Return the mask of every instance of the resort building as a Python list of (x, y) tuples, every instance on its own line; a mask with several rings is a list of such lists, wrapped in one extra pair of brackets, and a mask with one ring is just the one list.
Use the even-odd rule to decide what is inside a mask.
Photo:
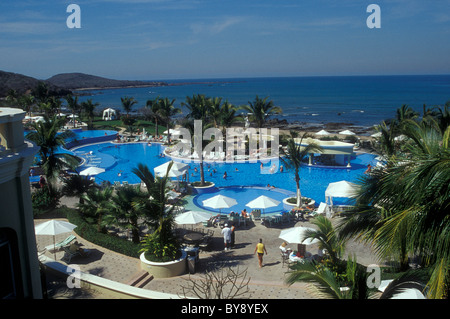
[(309, 138), (302, 141), (300, 138), (295, 138), (294, 141), (299, 145), (305, 147), (313, 142), (320, 146), (323, 149), (317, 153), (309, 153), (308, 165), (334, 166), (338, 166), (351, 167), (350, 161), (352, 156), (354, 156), (354, 144), (337, 141), (325, 141), (314, 139)]
[(0, 201), (1, 205), (0, 212), (0, 299), (21, 298), (33, 299), (42, 298), (42, 292), (33, 218), (29, 179), (29, 168), (39, 148), (32, 143), (24, 140), (23, 126), (22, 121), (25, 116), (25, 112), (16, 108), (0, 108)]

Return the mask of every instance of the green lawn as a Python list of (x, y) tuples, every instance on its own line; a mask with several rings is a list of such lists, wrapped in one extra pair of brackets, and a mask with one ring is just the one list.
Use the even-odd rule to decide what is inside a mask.
[[(114, 129), (119, 130), (117, 129), (122, 128), (127, 129), (127, 126), (123, 124), (124, 123), (120, 120), (105, 121), (100, 117), (96, 117), (93, 122), (94, 129)], [(137, 120), (133, 126), (133, 128), (137, 130), (138, 128), (141, 132), (145, 127), (146, 132), (150, 134), (154, 134), (155, 132), (155, 126), (153, 122), (152, 121), (138, 120)], [(165, 126), (158, 125), (158, 130), (159, 132), (163, 132), (165, 130)]]

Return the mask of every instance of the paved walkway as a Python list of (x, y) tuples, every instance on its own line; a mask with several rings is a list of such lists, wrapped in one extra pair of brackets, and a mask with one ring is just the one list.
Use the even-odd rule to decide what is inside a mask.
[[(205, 270), (216, 269), (221, 266), (232, 267), (241, 271), (246, 271), (246, 279), (250, 278), (249, 287), (250, 292), (243, 297), (247, 299), (261, 298), (266, 299), (307, 299), (316, 298), (310, 292), (306, 283), (296, 283), (291, 286), (285, 284), (286, 273), (289, 269), (282, 264), (279, 247), (282, 242), (278, 237), (282, 228), (268, 228), (257, 222), (253, 224), (236, 228), (236, 245), (234, 249), (227, 251), (223, 251), (223, 240), (219, 228), (213, 228), (215, 232), (210, 251), (200, 253), (200, 260), (197, 266), (196, 273), (192, 275), (187, 274), (179, 277), (163, 279), (154, 279), (143, 288), (188, 297), (196, 297), (191, 293), (183, 294), (182, 286), (189, 287), (189, 279), (197, 281), (205, 279)], [(83, 247), (92, 250), (88, 258), (74, 258), (71, 263), (79, 265), (81, 271), (85, 272), (118, 282), (125, 283), (140, 271), (140, 260), (122, 255), (86, 241), (77, 235), (77, 240)], [(352, 242), (347, 245), (347, 253), (356, 254), (358, 262), (366, 265), (378, 262), (369, 248), (357, 243)], [(268, 254), (264, 256), (264, 267), (259, 268), (257, 258), (254, 252), (256, 244), (261, 237), (267, 248)], [(53, 236), (36, 236), (39, 250), (53, 242)], [(313, 227), (309, 222), (286, 225), (283, 228), (303, 225)], [(308, 250), (314, 254), (319, 248), (315, 245), (309, 245)], [(56, 252), (55, 258), (62, 263), (63, 252)], [(56, 235), (56, 241), (64, 239), (68, 234)], [(34, 224), (38, 224), (46, 220), (36, 219)], [(45, 252), (47, 256), (53, 258), (53, 254)]]

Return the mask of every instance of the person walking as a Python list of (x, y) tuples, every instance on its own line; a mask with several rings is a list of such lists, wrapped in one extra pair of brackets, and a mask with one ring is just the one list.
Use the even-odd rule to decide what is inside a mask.
[(231, 237), (231, 230), (228, 226), (228, 224), (225, 224), (223, 229), (221, 233), (223, 234), (224, 238), (224, 244), (225, 248), (224, 249), (225, 251), (229, 249), (230, 249)]
[(255, 252), (253, 253), (257, 253), (259, 262), (259, 267), (262, 268), (263, 264), (263, 258), (264, 252), (267, 256), (267, 251), (264, 244), (262, 243), (262, 239), (260, 239), (258, 244), (257, 244), (255, 248)]

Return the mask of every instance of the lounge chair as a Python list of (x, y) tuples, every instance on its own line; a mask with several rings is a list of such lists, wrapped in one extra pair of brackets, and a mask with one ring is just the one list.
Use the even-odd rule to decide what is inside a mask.
[(288, 251), (284, 252), (281, 250), (280, 250), (282, 262), (282, 266), (284, 266), (286, 263), (289, 268), (291, 261), (289, 257), (289, 253)]
[(72, 235), (70, 235), (62, 241), (57, 243), (46, 246), (45, 248), (47, 251), (58, 250), (64, 247), (69, 245), (72, 241), (76, 239), (76, 236)]
[(79, 256), (81, 255), (79, 251), (78, 250), (74, 251), (71, 251), (69, 247), (63, 247), (64, 251), (65, 251), (64, 255), (61, 260), (66, 261), (64, 262), (70, 263), (71, 259), (74, 257)]
[(89, 249), (85, 249), (78, 247), (78, 249), (74, 251), (69, 248), (71, 247), (63, 247), (64, 251), (65, 251), (64, 255), (61, 260), (66, 261), (64, 262), (70, 263), (71, 259), (77, 256), (83, 257), (87, 257), (90, 253), (90, 251)]

